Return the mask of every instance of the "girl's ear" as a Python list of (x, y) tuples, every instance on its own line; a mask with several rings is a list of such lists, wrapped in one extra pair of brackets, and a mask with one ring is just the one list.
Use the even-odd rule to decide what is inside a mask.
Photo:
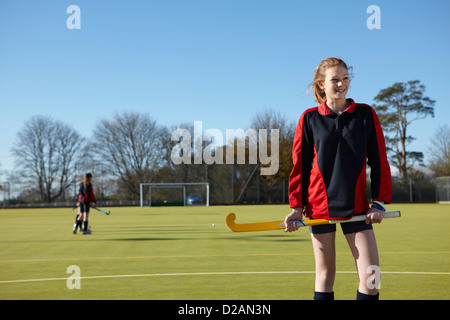
[(320, 81), (317, 82), (317, 83), (320, 89), (323, 90), (324, 90), (324, 87), (322, 82)]

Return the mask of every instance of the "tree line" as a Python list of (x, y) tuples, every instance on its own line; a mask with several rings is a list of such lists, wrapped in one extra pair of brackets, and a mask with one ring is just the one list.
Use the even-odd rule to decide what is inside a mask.
[[(16, 170), (8, 175), (8, 181), (21, 187), (16, 197), (18, 201), (33, 202), (45, 202), (64, 201), (76, 193), (76, 185), (84, 172), (92, 172), (96, 178), (96, 191), (101, 199), (128, 200), (139, 200), (139, 185), (143, 182), (209, 182), (218, 185), (212, 192), (213, 203), (229, 203), (240, 202), (250, 183), (270, 187), (287, 180), (292, 169), (292, 143), (298, 119), (289, 119), (281, 113), (272, 109), (266, 109), (254, 115), (249, 127), (253, 129), (279, 129), (279, 171), (273, 176), (259, 176), (260, 164), (248, 164), (248, 140), (244, 141), (247, 164), (220, 165), (194, 164), (190, 165), (182, 164), (175, 165), (171, 159), (171, 153), (176, 141), (171, 140), (171, 133), (178, 128), (189, 130), (193, 134), (193, 123), (184, 123), (171, 127), (161, 126), (149, 114), (133, 112), (122, 112), (100, 120), (95, 124), (91, 137), (83, 137), (72, 127), (48, 116), (36, 115), (31, 117), (18, 132), (11, 153), (16, 161)], [(434, 117), (434, 101), (424, 95), (425, 87), (417, 80), (404, 83), (397, 83), (379, 92), (373, 104), (384, 130), (390, 165), (398, 169), (400, 182), (404, 183), (413, 176), (426, 174), (418, 168), (427, 167), (434, 176), (450, 176), (450, 128), (446, 126), (438, 127), (427, 151), (431, 162), (424, 164), (424, 153), (408, 149), (409, 143), (414, 140), (407, 130), (411, 123), (429, 116)], [(235, 152), (238, 140), (232, 142)], [(270, 198), (271, 191), (267, 191), (265, 197)], [(203, 140), (202, 148), (208, 144)]]

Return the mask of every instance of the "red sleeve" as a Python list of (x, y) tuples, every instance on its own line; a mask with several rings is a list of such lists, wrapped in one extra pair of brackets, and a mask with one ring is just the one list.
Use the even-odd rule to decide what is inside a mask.
[(392, 194), (392, 184), (390, 167), (387, 158), (385, 140), (380, 122), (374, 110), (372, 109), (374, 129), (373, 133), (373, 137), (369, 143), (368, 154), (368, 163), (371, 168), (372, 200), (382, 201), (386, 203), (390, 203)]
[(312, 109), (304, 111), (299, 120), (294, 137), (292, 150), (293, 168), (290, 174), (289, 181), (289, 200), (291, 208), (298, 207), (303, 207), (306, 205), (309, 176), (313, 153), (313, 144), (312, 139), (308, 139), (308, 135), (304, 124), (305, 120), (305, 114)]

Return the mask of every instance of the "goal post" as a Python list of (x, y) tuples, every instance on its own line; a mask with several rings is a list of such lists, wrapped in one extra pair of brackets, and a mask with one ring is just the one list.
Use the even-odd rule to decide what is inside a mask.
[(450, 176), (446, 176), (448, 177), (436, 177), (436, 199), (438, 203), (446, 204), (450, 204)]
[[(146, 201), (145, 200), (146, 190), (143, 190), (148, 188), (148, 205), (152, 207), (152, 190), (157, 189), (166, 189), (181, 190), (182, 194), (182, 199), (181, 204), (185, 206), (188, 205), (188, 199), (191, 194), (190, 190), (197, 186), (204, 187), (204, 191), (200, 193), (204, 195), (205, 204), (203, 205), (209, 206), (210, 195), (209, 186), (209, 182), (193, 182), (189, 183), (140, 183), (140, 206), (143, 207)], [(198, 192), (194, 193), (197, 194)]]

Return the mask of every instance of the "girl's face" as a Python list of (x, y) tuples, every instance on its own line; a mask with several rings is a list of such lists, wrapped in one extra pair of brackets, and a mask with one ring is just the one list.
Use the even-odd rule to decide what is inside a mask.
[(325, 80), (319, 83), (320, 88), (325, 91), (326, 96), (328, 100), (345, 99), (349, 86), (350, 82), (348, 72), (346, 68), (341, 66), (336, 66), (325, 69)]

